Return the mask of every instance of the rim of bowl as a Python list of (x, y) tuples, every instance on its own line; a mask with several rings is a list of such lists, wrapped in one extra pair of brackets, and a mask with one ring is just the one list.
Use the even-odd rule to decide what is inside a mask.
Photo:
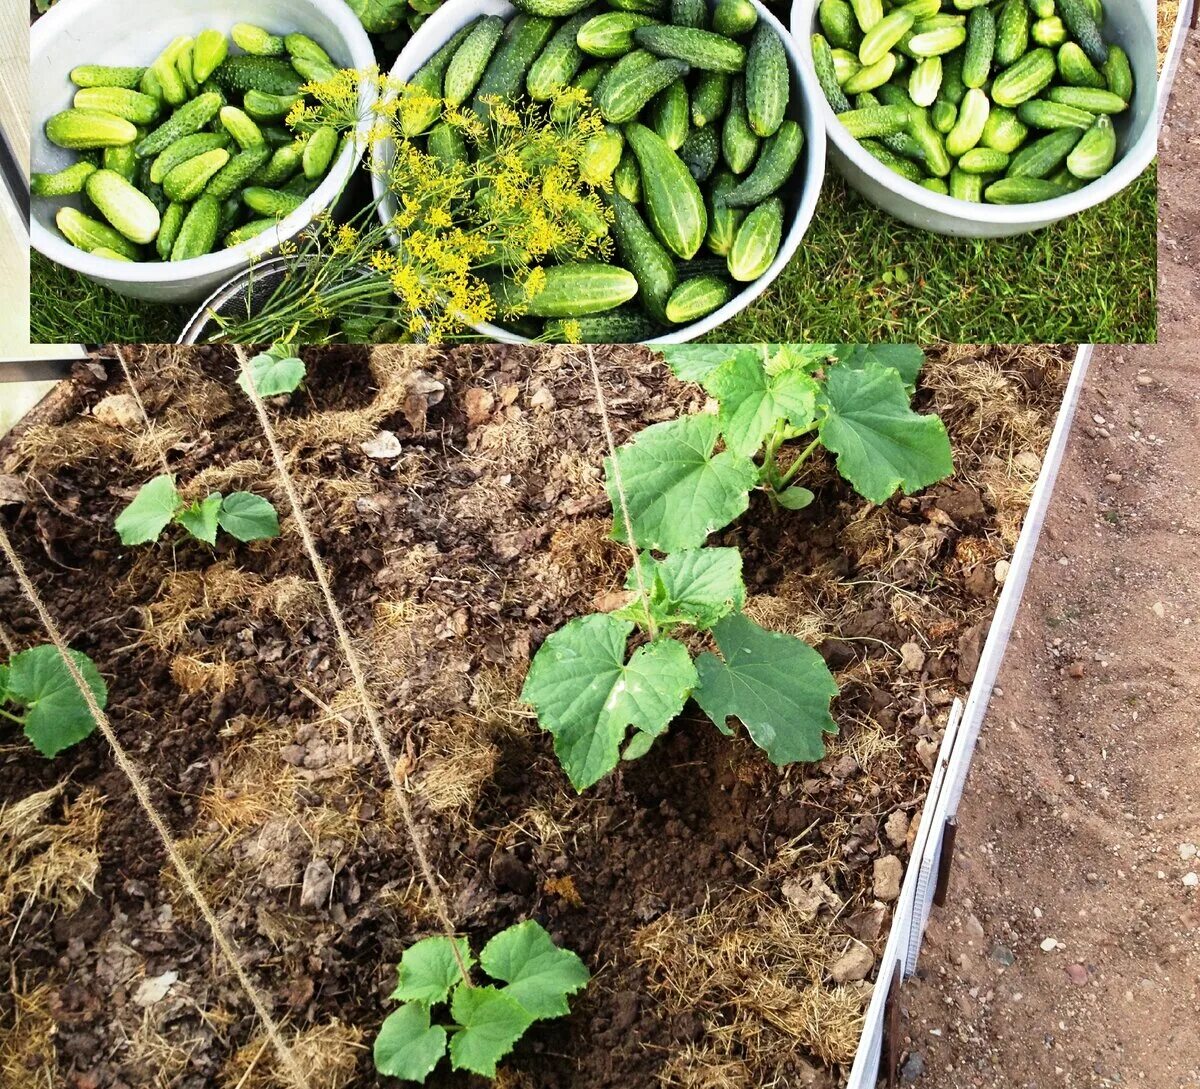
[[(375, 89), (365, 82), (360, 97), (363, 118), (355, 130), (355, 139), (344, 149), (322, 183), (296, 210), (280, 220), (274, 229), (231, 248), (179, 262), (144, 261), (128, 262), (96, 257), (75, 247), (30, 217), (30, 241), (33, 248), (49, 259), (93, 279), (136, 284), (170, 284), (194, 278), (233, 272), (246, 261), (255, 262), (298, 234), (335, 201), (352, 176), (365, 152)], [(30, 57), (52, 50), (55, 38), (69, 23), (111, 7), (108, 0), (76, 0), (53, 6), (30, 27)], [(374, 50), (363, 26), (343, 0), (302, 0), (329, 18), (343, 35), (356, 68), (367, 71), (375, 65)], [(42, 121), (34, 117), (35, 129)]]
[[(1144, 129), (1130, 145), (1123, 156), (1107, 174), (1074, 192), (1039, 202), (1010, 205), (998, 205), (966, 201), (933, 192), (896, 174), (864, 150), (838, 120), (822, 91), (817, 107), (830, 141), (854, 166), (884, 187), (935, 213), (959, 219), (965, 216), (979, 222), (1004, 226), (1021, 227), (1035, 221), (1055, 221), (1091, 208), (1107, 200), (1125, 188), (1141, 175), (1156, 154), (1158, 131), (1156, 116), (1152, 112)], [(812, 66), (811, 34), (816, 18), (817, 0), (794, 0), (791, 19), (792, 27), (804, 28), (802, 54)], [(1155, 32), (1144, 0), (1134, 0), (1146, 24), (1147, 32), (1153, 36)], [(1157, 88), (1157, 70), (1154, 82)]]
[[(802, 154), (811, 166), (811, 182), (805, 188), (790, 227), (782, 239), (776, 257), (761, 276), (747, 284), (720, 308), (691, 324), (675, 327), (644, 342), (650, 344), (666, 344), (690, 341), (711, 331), (743, 311), (771, 285), (795, 255), (812, 220), (823, 187), (826, 168), (826, 130), (817, 100), (824, 101), (810, 55), (798, 49), (788, 29), (760, 0), (750, 0), (757, 12), (778, 34), (784, 46), (790, 72), (799, 88), (802, 101), (798, 110), (803, 120), (806, 113), (812, 122), (804, 124), (805, 145)], [(438, 48), (456, 31), (443, 31), (443, 24), (452, 22), (445, 13), (467, 6), (477, 7), (481, 0), (448, 0), (421, 27), (405, 45), (392, 68), (392, 74), (413, 52), (413, 42), (423, 43), (425, 38), (439, 35)], [(376, 145), (372, 150), (372, 186), (380, 217), (384, 222), (386, 192), (379, 167), (385, 145)], [(478, 322), (470, 327), (500, 343), (529, 344), (529, 339), (489, 322)]]

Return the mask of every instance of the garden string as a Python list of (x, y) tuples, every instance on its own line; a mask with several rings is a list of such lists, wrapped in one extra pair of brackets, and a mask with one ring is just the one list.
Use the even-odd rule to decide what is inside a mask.
[(121, 347), (114, 346), (115, 353), (124, 374), (133, 397), (140, 411), (146, 426), (147, 434), (154, 443), (158, 457), (165, 475), (172, 476), (166, 454), (161, 445), (155, 441), (154, 425), (149, 415), (131, 374), (127, 361)]
[(255, 383), (245, 351), (241, 346), (234, 346), (244, 379), (245, 388), (254, 406), (305, 549), (315, 574), (348, 666), (378, 754), (385, 766), (422, 875), (433, 899), (435, 911), (448, 937), (457, 966), (464, 982), (468, 987), (473, 986), (467, 967), (459, 949), (456, 930), (450, 917), (448, 906), (427, 855), (406, 794), (396, 770), (396, 763), (384, 734), (380, 715), (370, 694), (362, 666), (352, 643), (343, 617), (334, 597), (326, 569), (317, 549), (297, 492), (286, 466), (284, 454)]
[(614, 482), (618, 495), (619, 505), (627, 540), (633, 555), (633, 567), (639, 595), (643, 603), (649, 634), (652, 642), (658, 638), (657, 627), (650, 608), (650, 600), (641, 567), (641, 563), (618, 461), (614, 438), (611, 428), (600, 375), (593, 348), (589, 345), (586, 350), (601, 417), (603, 430), (609, 453)]
[(225, 932), (213, 909), (204, 896), (195, 877), (173, 840), (165, 822), (151, 799), (147, 780), (117, 738), (108, 719), (68, 650), (68, 646), (16, 553), (5, 529), (0, 524), (0, 547), (15, 573), (24, 594), (34, 608), (84, 700), (98, 728), (113, 751), (117, 765), (129, 781), (138, 801), (161, 840), (169, 859), (211, 931), (215, 941), (250, 1000), (289, 1075), (298, 1089), (311, 1089), (311, 1084), (283, 1037), (281, 1029), (268, 1009), (265, 1000), (243, 967), (232, 939)]

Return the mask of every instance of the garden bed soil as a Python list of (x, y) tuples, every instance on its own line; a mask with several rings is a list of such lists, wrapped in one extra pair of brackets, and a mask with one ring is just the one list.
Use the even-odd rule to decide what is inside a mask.
[[(956, 450), (955, 480), (875, 509), (857, 498), (823, 460), (814, 464), (816, 504), (801, 513), (774, 513), (760, 495), (720, 542), (743, 548), (752, 616), (817, 644), (842, 685), (833, 712), (842, 729), (821, 764), (776, 769), (743, 737), (725, 739), (691, 707), (647, 756), (576, 797), (518, 692), (532, 652), (563, 621), (616, 603), (628, 556), (609, 539), (610, 513), (601, 480), (605, 441), (583, 349), (331, 349), (307, 352), (308, 389), (272, 410), (348, 624), (366, 661), (456, 924), (476, 941), (529, 916), (584, 958), (596, 977), (567, 1019), (537, 1024), (503, 1065), (498, 1085), (514, 1088), (837, 1086), (856, 1047), (870, 985), (837, 961), (860, 940), (878, 955), (889, 926), (876, 861), (907, 857), (930, 767), (954, 697), (966, 694), (1064, 386), (1070, 350), (953, 348), (930, 353), (918, 403), (943, 414)], [(139, 427), (114, 361), (93, 360), (0, 446), (4, 524), (73, 646), (94, 657), (108, 681), (111, 724), (147, 773), (153, 797), (314, 1079), (327, 1089), (380, 1085), (369, 1054), (403, 948), (437, 929), (290, 516), (277, 542), (210, 548), (178, 538), (130, 551), (119, 546), (111, 521), (165, 457), (188, 492), (250, 488), (287, 510), (250, 407), (233, 382), (233, 357), (221, 348), (133, 350), (130, 355), (155, 430)], [(277, 1062), (98, 734), (49, 762), (12, 736), (0, 748), (0, 970), (13, 992), (0, 1000), (0, 1086), (112, 1089), (286, 1086)], [(703, 395), (643, 348), (596, 350), (617, 443), (649, 424), (703, 407)], [(44, 638), (8, 571), (0, 572), (0, 618), (18, 647)], [(361, 449), (383, 430), (396, 434), (400, 453), (375, 459)], [(6, 835), (21, 813), (40, 839)], [(485, 1084), (441, 1072), (432, 1086)]]

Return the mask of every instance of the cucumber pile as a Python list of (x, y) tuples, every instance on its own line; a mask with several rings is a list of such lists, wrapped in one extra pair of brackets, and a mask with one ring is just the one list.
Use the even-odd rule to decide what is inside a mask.
[(183, 261), (247, 241), (296, 209), (325, 178), (342, 142), (333, 127), (321, 126), (301, 138), (287, 128), (283, 120), (303, 98), (302, 84), (329, 79), (338, 71), (323, 48), (304, 34), (277, 35), (250, 24), (236, 24), (229, 36), (215, 30), (172, 41), (149, 67), (78, 66), (69, 75), (77, 89), (72, 107), (49, 118), (44, 131), (53, 144), (80, 152), (78, 161), (57, 173), (33, 173), (30, 193), (39, 198), (79, 197), (83, 209), (64, 204), (55, 215), (58, 228), (71, 244), (94, 255), (122, 261)]
[(1110, 171), (1118, 152), (1113, 117), (1127, 111), (1135, 86), (1126, 51), (1104, 41), (1102, 0), (917, 0), (890, 6), (882, 0), (820, 0), (818, 19), (823, 32), (812, 37), (814, 66), (826, 98), (846, 129), (879, 161), (909, 181), (960, 200), (998, 204), (1034, 203), (1074, 192)]
[[(786, 118), (791, 79), (783, 43), (746, 0), (662, 0), (513, 0), (519, 12), (509, 20), (487, 15), (461, 30), (409, 82), (455, 105), (469, 102), (484, 115), (490, 95), (515, 105), (541, 105), (557, 123), (568, 121), (579, 100), (563, 94), (571, 87), (582, 89), (606, 123), (580, 167), (584, 180), (602, 190), (611, 204), (615, 263), (590, 261), (546, 266), (544, 286), (523, 308), (528, 317), (543, 319), (542, 338), (563, 340), (567, 333), (596, 342), (638, 341), (710, 314), (768, 269), (780, 246), (785, 216), (781, 195), (799, 160), (804, 136), (798, 123)], [(434, 116), (422, 134), (410, 133), (436, 155), (445, 135)], [(501, 283), (493, 292), (502, 308), (521, 296), (515, 284)]]

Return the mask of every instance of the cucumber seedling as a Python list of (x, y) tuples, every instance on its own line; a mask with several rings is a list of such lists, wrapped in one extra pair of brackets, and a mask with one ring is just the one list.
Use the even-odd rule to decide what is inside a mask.
[(211, 545), (215, 545), (218, 528), (242, 542), (275, 538), (279, 535), (278, 515), (268, 500), (249, 492), (211, 493), (204, 499), (188, 502), (179, 495), (173, 475), (160, 474), (141, 487), (135, 497), (116, 518), (115, 527), (123, 545), (132, 546), (156, 541), (169, 524), (177, 524), (195, 539)]
[[(50, 757), (86, 738), (96, 729), (96, 723), (79, 688), (55, 646), (44, 644), (16, 653), (6, 662), (0, 662), (0, 717), (21, 725), (27, 738), (42, 755)], [(107, 687), (93, 661), (84, 653), (72, 650), (70, 654), (102, 710), (107, 703)]]
[[(583, 989), (591, 979), (587, 969), (576, 953), (557, 947), (545, 929), (531, 919), (498, 932), (483, 947), (477, 963), (495, 983), (471, 986), (465, 976), (476, 964), (468, 939), (439, 936), (420, 940), (405, 950), (398, 967), (398, 983), (390, 998), (402, 1003), (383, 1023), (374, 1045), (374, 1063), (380, 1074), (423, 1083), (449, 1050), (451, 1067), (493, 1079), (497, 1065), (535, 1021), (566, 1016), (570, 1011), (567, 997)], [(448, 1023), (434, 1023), (434, 1008), (448, 1006)]]
[[(839, 471), (861, 496), (879, 504), (898, 491), (910, 493), (951, 474), (949, 438), (940, 419), (915, 413), (909, 401), (924, 358), (916, 348), (891, 351), (844, 346), (793, 347), (687, 346), (663, 352), (681, 378), (699, 381), (718, 403), (718, 410), (650, 426), (606, 460), (606, 486), (617, 517), (611, 536), (639, 550), (624, 587), (636, 596), (618, 611), (578, 617), (547, 637), (532, 661), (521, 695), (553, 738), (555, 752), (574, 787), (581, 791), (612, 771), (620, 760), (642, 757), (692, 698), (722, 732), (730, 735), (729, 718), (741, 720), (751, 738), (775, 765), (817, 761), (825, 755), (825, 735), (838, 732), (829, 708), (838, 686), (820, 654), (797, 637), (764, 629), (742, 612), (747, 597), (737, 548), (704, 546), (710, 534), (730, 524), (748, 508), (750, 492), (761, 486), (780, 508), (801, 509), (815, 497), (794, 480), (817, 446), (835, 453)], [(710, 633), (717, 652), (692, 653), (679, 634)], [(798, 438), (807, 444), (785, 467), (782, 448)], [(631, 656), (627, 646), (636, 629), (641, 635)]]
[(248, 360), (247, 368), (240, 373), (236, 383), (249, 394), (248, 381), (252, 381), (255, 388), (262, 398), (295, 392), (306, 377), (306, 368), (292, 345), (279, 343), (273, 345), (265, 352), (257, 354)]

